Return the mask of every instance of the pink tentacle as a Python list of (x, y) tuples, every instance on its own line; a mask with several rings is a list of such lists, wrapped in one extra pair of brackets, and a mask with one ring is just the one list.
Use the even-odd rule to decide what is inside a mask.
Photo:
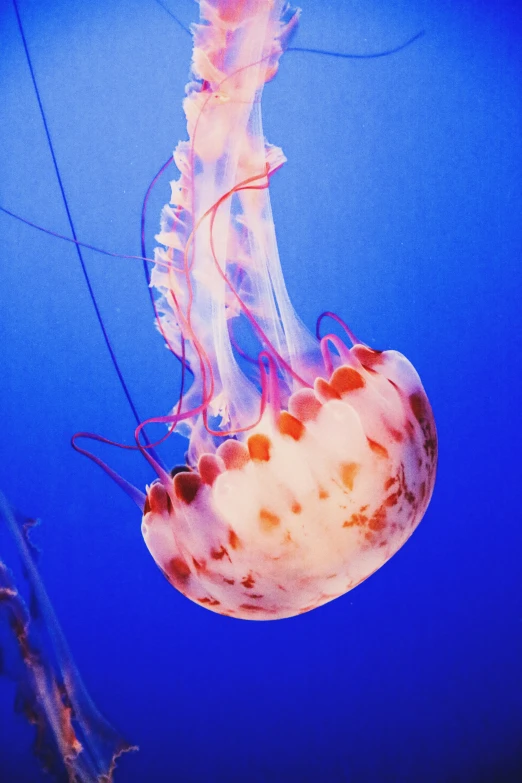
[(357, 338), (353, 332), (344, 321), (337, 315), (331, 311), (325, 311), (317, 318), (316, 327), (316, 335), (319, 340), (320, 338), (320, 327), (321, 323), (324, 318), (329, 317), (335, 321), (341, 326), (348, 336), (353, 345), (359, 344), (362, 345), (366, 345)]
[(145, 494), (121, 476), (100, 458), (77, 444), (78, 439), (83, 438), (100, 442), (120, 448), (134, 450), (136, 447), (123, 445), (93, 433), (85, 432), (79, 432), (74, 434), (71, 439), (71, 444), (74, 450), (88, 458), (104, 470), (107, 474), (136, 504), (143, 513), (146, 498)]

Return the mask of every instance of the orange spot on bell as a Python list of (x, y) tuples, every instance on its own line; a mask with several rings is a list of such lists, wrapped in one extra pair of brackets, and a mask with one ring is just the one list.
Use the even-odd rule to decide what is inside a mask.
[(191, 472), (177, 473), (173, 480), (175, 494), (177, 498), (188, 505), (192, 503), (196, 496), (201, 486), (201, 478), (197, 473)]
[(386, 425), (386, 429), (390, 434), (394, 441), (399, 443), (403, 441), (404, 439), (402, 432), (388, 425)]
[(246, 588), (250, 589), (254, 586), (255, 582), (255, 581), (251, 573), (246, 577), (245, 577), (241, 580), (241, 584)]
[(219, 550), (211, 550), (210, 553), (211, 558), (217, 560), (221, 560), (226, 554), (228, 557), (228, 553), (225, 547), (222, 545)]
[(369, 438), (367, 438), (368, 443), (371, 449), (377, 456), (385, 459), (389, 457), (389, 453), (385, 447), (379, 443)]
[(377, 351), (362, 345), (356, 345), (350, 350), (359, 360), (364, 367), (371, 370), (376, 365), (382, 363), (384, 359), (382, 351)]
[(330, 381), (330, 385), (334, 388), (337, 393), (341, 395), (348, 392), (363, 388), (366, 384), (365, 380), (359, 372), (353, 368), (348, 366), (343, 366), (336, 369), (332, 375)]
[(198, 471), (204, 484), (212, 486), (217, 477), (224, 469), (224, 463), (220, 458), (212, 454), (203, 454), (200, 458), (198, 464)]
[(266, 509), (261, 509), (259, 515), (260, 525), (262, 529), (266, 532), (270, 531), (279, 525), (281, 521), (279, 517), (275, 514)]
[(402, 494), (402, 490), (399, 489), (399, 490), (387, 497), (384, 502), (384, 505), (388, 507), (392, 507), (396, 505), (399, 501), (399, 499)]
[(149, 488), (147, 498), (146, 506), (144, 509), (144, 515), (148, 510), (158, 514), (163, 515), (163, 514), (172, 512), (172, 502), (167, 491), (161, 482), (155, 481)]
[(288, 406), (289, 413), (301, 421), (305, 422), (316, 418), (321, 408), (321, 404), (315, 395), (311, 388), (301, 389), (289, 397)]
[(328, 382), (321, 378), (316, 378), (314, 385), (314, 389), (316, 394), (318, 398), (321, 402), (326, 402), (333, 399), (341, 399), (340, 395)]
[(278, 423), (281, 434), (290, 436), (292, 438), (297, 441), (302, 437), (305, 431), (304, 425), (295, 417), (286, 411), (282, 411), (279, 418), (279, 423)]
[(224, 463), (227, 470), (235, 470), (240, 469), (249, 462), (249, 454), (245, 445), (236, 440), (228, 439), (217, 448), (216, 455), (223, 460)]
[(341, 465), (341, 480), (345, 487), (350, 490), (353, 490), (354, 482), (356, 476), (359, 471), (360, 467), (359, 463), (350, 462), (352, 463), (345, 463)]
[(415, 417), (420, 424), (427, 416), (426, 403), (422, 393), (418, 392), (411, 394), (409, 399), (412, 410)]
[(233, 550), (238, 549), (240, 546), (240, 539), (232, 528), (230, 528), (229, 533), (229, 544)]
[(386, 510), (384, 506), (380, 506), (374, 513), (371, 518), (368, 525), (371, 530), (378, 532), (382, 531), (386, 525)]
[(176, 557), (170, 560), (168, 564), (167, 571), (169, 576), (175, 584), (181, 583), (182, 584), (186, 583), (190, 575), (190, 568), (182, 558)]
[(247, 443), (250, 456), (253, 460), (260, 461), (268, 461), (270, 458), (270, 453), (271, 443), (269, 438), (265, 435), (259, 433), (249, 437)]
[(204, 597), (202, 598), (196, 598), (195, 600), (204, 605), (215, 606), (220, 605), (220, 602), (216, 599), (209, 597)]
[(368, 520), (367, 516), (363, 514), (353, 513), (350, 518), (343, 523), (343, 527), (347, 528), (357, 526), (361, 527), (365, 525)]
[(194, 566), (198, 572), (207, 572), (206, 563), (204, 560), (200, 562), (196, 558), (192, 557), (192, 562)]

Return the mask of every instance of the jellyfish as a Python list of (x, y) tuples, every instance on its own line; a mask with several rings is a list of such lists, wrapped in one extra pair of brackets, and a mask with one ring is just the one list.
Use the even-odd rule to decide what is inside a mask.
[[(322, 313), (314, 337), (294, 313), (282, 275), (269, 196), (270, 179), (286, 160), (281, 149), (264, 140), (260, 99), (266, 83), (276, 76), (281, 56), (298, 24), (299, 12), (280, 0), (199, 0), (200, 23), (193, 26), (192, 70), (183, 105), (189, 139), (178, 143), (173, 156), (180, 175), (162, 212), (151, 277), (157, 326), (168, 348), (182, 361), (182, 393), (170, 414), (143, 421), (136, 430), (137, 445), (159, 476), (146, 490), (141, 528), (147, 548), (169, 582), (186, 597), (210, 610), (233, 618), (263, 620), (286, 618), (310, 611), (346, 593), (374, 573), (405, 543), (424, 515), (434, 488), (438, 441), (431, 407), (417, 372), (404, 356), (395, 350), (377, 351), (360, 341), (335, 313)], [(143, 441), (145, 426), (158, 422), (189, 439), (185, 462), (168, 473), (156, 457), (153, 444)], [(328, 318), (342, 328), (345, 340), (334, 333), (321, 334), (322, 323)]]
[[(174, 588), (199, 605), (231, 618), (261, 620), (286, 618), (310, 611), (353, 589), (390, 559), (411, 535), (425, 513), (434, 488), (438, 441), (431, 407), (417, 372), (403, 355), (393, 350), (378, 351), (361, 342), (336, 313), (321, 313), (313, 335), (294, 313), (283, 279), (269, 197), (270, 180), (286, 162), (282, 150), (265, 140), (260, 106), (264, 85), (277, 75), (280, 59), (297, 27), (300, 13), (281, 0), (199, 0), (200, 23), (192, 27), (194, 41), (191, 72), (184, 102), (188, 139), (178, 143), (172, 159), (180, 172), (162, 213), (150, 281), (157, 328), (167, 348), (181, 363), (182, 389), (170, 413), (140, 422), (135, 433), (136, 445), (158, 476), (142, 493), (79, 443), (87, 436), (106, 443), (111, 440), (81, 432), (74, 436), (72, 445), (104, 468), (141, 508), (143, 539), (157, 565)], [(159, 445), (175, 432), (188, 440), (185, 462), (169, 471), (158, 456)], [(167, 433), (154, 444), (149, 438), (148, 424), (164, 424)], [(327, 322), (335, 323), (335, 331), (322, 333)]]
[(27, 584), (27, 601), (16, 583), (12, 570), (0, 558), (0, 619), (9, 633), (3, 634), (0, 649), (0, 673), (15, 681), (17, 686), (16, 707), (35, 728), (34, 753), (48, 773), (58, 776), (65, 766), (69, 781), (79, 783), (111, 783), (119, 755), (137, 749), (125, 742), (99, 712), (86, 691), (35, 564), (37, 551), (30, 539), (30, 533), (37, 521), (25, 517), (11, 507), (0, 491), (0, 524), (10, 533), (22, 565), (22, 572)]

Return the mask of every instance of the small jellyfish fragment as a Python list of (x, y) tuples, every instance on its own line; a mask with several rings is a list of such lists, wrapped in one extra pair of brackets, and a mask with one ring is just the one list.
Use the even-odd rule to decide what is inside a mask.
[(118, 757), (125, 752), (137, 749), (123, 740), (99, 712), (91, 700), (77, 670), (65, 639), (36, 567), (36, 550), (29, 540), (29, 532), (36, 522), (24, 517), (11, 507), (0, 491), (0, 525), (5, 526), (13, 538), (28, 588), (28, 601), (23, 598), (8, 566), (0, 558), (0, 621), (6, 642), (0, 649), (0, 673), (14, 680), (17, 688), (16, 707), (35, 728), (34, 752), (44, 769), (53, 776), (63, 773), (64, 767), (70, 783), (111, 783)]

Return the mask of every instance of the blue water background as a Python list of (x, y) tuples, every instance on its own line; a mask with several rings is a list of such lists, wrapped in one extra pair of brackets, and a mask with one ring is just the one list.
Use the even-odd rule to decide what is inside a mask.
[[(425, 29), (425, 36), (398, 54), (378, 59), (345, 60), (289, 51), (264, 96), (265, 135), (285, 151), (289, 163), (272, 179), (271, 194), (282, 263), (292, 302), (310, 329), (321, 310), (335, 310), (372, 347), (400, 349), (417, 367), (433, 405), (440, 439), (440, 465), (433, 501), (418, 531), (390, 562), (356, 590), (318, 610), (285, 622), (242, 622), (217, 616), (189, 602), (168, 585), (142, 543), (139, 511), (102, 472), (69, 448), (71, 434), (85, 429), (130, 443), (135, 425), (97, 323), (74, 247), (0, 215), (1, 488), (16, 507), (44, 521), (36, 537), (43, 551), (39, 568), (87, 686), (99, 709), (141, 750), (120, 762), (116, 782), (269, 783), (509, 783), (522, 780), (521, 371), (521, 11), (518, 3), (414, 0), (336, 2), (303, 0), (302, 21), (293, 45), (357, 53), (380, 52)], [(181, 105), (192, 47), (188, 34), (154, 0), (18, 0), (41, 96), (77, 235), (82, 240), (119, 253), (139, 254), (140, 201), (154, 174), (186, 132)], [(11, 2), (0, 1), (0, 204), (43, 226), (70, 234)], [(165, 413), (176, 400), (180, 372), (156, 333), (141, 264), (84, 252), (85, 261), (113, 347), (141, 418)], [(12, 710), (13, 686), (0, 679), (0, 780), (5, 783), (45, 780), (29, 756), (31, 732)], [(153, 477), (140, 457), (105, 450), (109, 463), (140, 488)], [(149, 250), (169, 188), (166, 176), (152, 195), (147, 228)], [(164, 0), (185, 26), (195, 20), (198, 8), (189, 0)], [(185, 445), (179, 438), (166, 454), (181, 462)]]

